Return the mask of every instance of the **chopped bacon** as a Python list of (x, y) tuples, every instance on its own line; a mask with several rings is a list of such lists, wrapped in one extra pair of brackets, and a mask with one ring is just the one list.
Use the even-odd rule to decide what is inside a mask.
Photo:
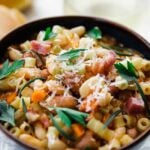
[(111, 67), (112, 67), (116, 60), (116, 56), (115, 52), (111, 51), (109, 52), (111, 53), (109, 53), (107, 58), (105, 62), (105, 69), (109, 71)]
[(31, 42), (31, 49), (36, 52), (40, 54), (45, 55), (49, 54), (50, 49), (51, 47), (51, 43), (49, 42), (41, 42), (34, 40), (32, 41)]
[(142, 99), (139, 99), (135, 97), (130, 97), (127, 102), (126, 105), (126, 109), (127, 113), (132, 114), (136, 114), (143, 113), (144, 109), (144, 101), (143, 103)]
[(127, 134), (131, 136), (132, 138), (136, 138), (138, 134), (138, 132), (136, 128), (130, 128), (132, 129), (127, 129)]
[(99, 73), (102, 74), (107, 74), (113, 66), (113, 65), (115, 62), (116, 58), (116, 54), (112, 51), (110, 51), (106, 56), (97, 60), (92, 64), (91, 69), (92, 73), (95, 74)]

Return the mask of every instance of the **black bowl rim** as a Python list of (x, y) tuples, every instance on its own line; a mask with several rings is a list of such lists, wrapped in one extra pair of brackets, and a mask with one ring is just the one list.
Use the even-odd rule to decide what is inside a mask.
[(60, 19), (65, 18), (70, 19), (72, 18), (77, 19), (75, 18), (82, 19), (88, 19), (92, 21), (92, 20), (95, 21), (93, 20), (97, 21), (104, 22), (111, 25), (116, 27), (125, 32), (127, 32), (131, 34), (139, 40), (148, 47), (150, 48), (150, 42), (147, 40), (145, 38), (135, 31), (134, 31), (128, 27), (117, 22), (109, 20), (109, 19), (102, 18), (98, 17), (90, 16), (74, 15), (62, 15), (64, 16), (60, 16), (48, 17), (39, 19), (28, 22), (12, 30), (3, 37), (0, 39), (1, 43), (6, 38), (12, 34), (14, 34), (14, 32), (24, 29), (24, 27), (29, 26), (32, 24), (35, 24), (43, 21), (46, 20)]
[[(50, 21), (56, 19), (64, 19), (62, 18), (71, 19), (87, 19), (91, 21), (97, 21), (106, 23), (112, 26), (113, 27), (115, 27), (122, 31), (127, 32), (132, 35), (144, 45), (146, 45), (150, 50), (150, 43), (140, 35), (136, 32), (132, 30), (125, 26), (110, 20), (102, 18), (90, 16), (86, 16), (74, 15), (69, 16), (65, 15), (67, 16), (57, 16), (44, 18), (40, 19), (25, 23), (25, 24), (19, 27), (18, 27), (11, 31), (3, 37), (0, 41), (1, 42), (2, 42), (8, 39), (6, 38), (10, 36), (13, 34), (15, 34), (16, 31), (20, 31), (24, 29), (27, 26), (32, 26), (32, 24), (36, 24), (41, 22), (45, 20), (49, 20)], [(4, 127), (1, 123), (0, 125), (0, 129), (3, 133), (14, 141), (18, 143), (20, 145), (24, 147), (22, 148), (27, 148), (31, 150), (35, 150), (35, 148), (34, 148), (28, 144), (22, 141), (15, 137), (6, 129)], [(130, 144), (123, 147), (119, 150), (124, 150), (136, 144), (141, 139), (145, 140), (144, 139), (150, 132), (150, 126), (148, 129), (141, 134), (131, 143)]]

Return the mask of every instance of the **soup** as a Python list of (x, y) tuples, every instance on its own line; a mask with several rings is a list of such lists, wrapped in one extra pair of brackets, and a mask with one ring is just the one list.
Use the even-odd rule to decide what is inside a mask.
[(86, 150), (88, 149), (111, 150), (118, 149), (133, 142), (138, 136), (150, 127), (150, 61), (146, 59), (137, 51), (126, 47), (114, 38), (103, 34), (99, 27), (94, 27), (88, 31), (84, 26), (78, 26), (70, 29), (57, 25), (47, 28), (34, 35), (31, 39), (22, 43), (8, 47), (8, 59), (1, 65), (0, 74), (0, 119), (3, 126), (9, 130), (15, 137), (37, 149), (51, 150), (76, 149)]

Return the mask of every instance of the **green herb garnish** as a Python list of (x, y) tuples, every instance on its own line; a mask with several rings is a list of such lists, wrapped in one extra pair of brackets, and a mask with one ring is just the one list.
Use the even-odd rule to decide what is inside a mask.
[(56, 37), (57, 34), (51, 31), (53, 30), (49, 27), (47, 29), (46, 27), (44, 39), (42, 40), (48, 40), (53, 38)]
[(6, 103), (7, 102), (3, 100), (1, 101), (0, 102), (0, 120), (6, 122), (7, 122), (13, 126), (15, 126), (15, 109), (11, 106)]
[(128, 81), (130, 81), (128, 82), (132, 81), (138, 77), (137, 72), (136, 74), (136, 70), (134, 66), (131, 62), (127, 61), (127, 67), (125, 66), (121, 63), (119, 63), (115, 64), (115, 67), (120, 75)]
[(129, 53), (125, 53), (114, 49), (113, 50), (117, 55), (124, 56), (133, 56), (133, 54), (128, 52)]
[(112, 122), (115, 117), (119, 115), (122, 111), (123, 110), (118, 110), (114, 112), (110, 115), (110, 116), (106, 121), (103, 126), (103, 129), (107, 128), (111, 122)]
[[(133, 56), (133, 54), (132, 52), (131, 49), (125, 47), (120, 47), (120, 46), (112, 46), (110, 48), (113, 49), (116, 53), (117, 54), (121, 56)], [(124, 51), (121, 50), (124, 50)], [(124, 51), (126, 51), (124, 52)]]
[(68, 127), (72, 126), (71, 125), (71, 121), (69, 117), (62, 111), (58, 109), (56, 109), (57, 115), (58, 113), (59, 118), (61, 118), (62, 122)]
[(143, 90), (142, 89), (137, 80), (138, 76), (136, 72), (136, 70), (134, 66), (131, 62), (127, 61), (127, 67), (120, 63), (115, 64), (115, 67), (120, 75), (129, 82), (131, 82), (131, 81), (135, 83), (144, 103), (146, 110), (150, 118), (150, 111), (147, 98), (146, 97), (144, 94)]
[(72, 136), (71, 138), (70, 135), (67, 134), (58, 124), (54, 118), (52, 114), (50, 114), (50, 119), (51, 119), (53, 124), (57, 129), (61, 135), (67, 139), (72, 140), (73, 140)]
[(30, 80), (22, 86), (18, 93), (18, 96), (21, 97), (21, 93), (24, 89), (25, 88), (30, 85), (30, 84), (36, 80), (45, 80), (45, 78), (39, 77), (35, 78)]
[[(132, 51), (127, 48), (123, 48), (116, 46), (111, 46), (101, 45), (102, 47), (108, 49), (109, 50), (113, 50), (117, 55), (124, 56), (133, 56), (133, 53), (131, 52)], [(125, 49), (126, 51), (127, 52), (122, 52), (122, 49)]]
[(102, 37), (102, 33), (100, 29), (98, 28), (100, 27), (94, 27), (94, 28), (90, 30), (87, 34), (88, 36), (96, 40), (99, 39), (103, 38)]
[(80, 53), (84, 51), (88, 49), (72, 49), (58, 56), (57, 59), (62, 61), (63, 60), (70, 60), (80, 56), (82, 54)]
[(24, 114), (26, 114), (27, 110), (27, 107), (23, 98), (21, 99), (22, 103), (22, 106)]
[(14, 72), (18, 69), (19, 69), (23, 66), (24, 62), (24, 60), (18, 60), (14, 61), (11, 65), (9, 65), (9, 61), (7, 60), (6, 60), (3, 65), (3, 66), (0, 70), (0, 79), (2, 79), (8, 76)]
[(110, 47), (114, 49), (115, 49), (119, 51), (120, 51), (124, 50), (133, 54), (132, 51), (132, 50), (133, 49), (129, 48), (123, 46), (115, 45)]
[[(55, 107), (48, 107), (51, 109), (55, 109), (59, 116), (62, 121), (63, 123), (64, 121), (64, 124), (70, 127), (71, 125), (71, 121), (73, 120), (79, 123), (84, 126), (86, 125), (85, 120), (88, 116), (88, 114), (86, 113), (81, 112), (71, 109), (67, 108)], [(61, 113), (60, 112), (64, 114), (62, 115), (58, 114)], [(66, 119), (67, 117), (67, 121)]]

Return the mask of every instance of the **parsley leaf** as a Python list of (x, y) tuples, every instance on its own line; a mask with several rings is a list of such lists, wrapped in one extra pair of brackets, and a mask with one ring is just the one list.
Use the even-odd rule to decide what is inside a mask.
[(63, 60), (70, 60), (74, 58), (78, 57), (82, 54), (80, 53), (84, 51), (88, 49), (72, 49), (58, 56), (57, 59), (62, 61)]
[(27, 110), (27, 107), (23, 98), (20, 100), (22, 101), (22, 105), (24, 114), (26, 114)]
[(15, 109), (11, 106), (6, 103), (7, 102), (3, 100), (1, 101), (0, 102), (0, 120), (6, 122), (7, 122), (13, 126), (15, 126)]
[(64, 124), (68, 127), (72, 126), (71, 125), (71, 121), (69, 117), (62, 111), (58, 109), (56, 109), (56, 111), (58, 115), (61, 119)]
[(149, 116), (147, 117), (150, 117), (150, 109), (148, 104), (148, 100), (147, 100), (146, 96), (145, 96), (143, 91), (137, 80), (138, 77), (134, 66), (131, 62), (127, 61), (127, 66), (126, 68), (123, 64), (119, 63), (115, 64), (115, 67), (120, 75), (129, 82), (131, 81), (135, 83), (139, 92), (141, 96), (143, 101), (144, 101), (145, 108)]
[(62, 136), (70, 140), (73, 140), (73, 138), (68, 135), (59, 125), (54, 118), (52, 114), (49, 115), (51, 116), (49, 116), (52, 121), (53, 124), (57, 129)]
[[(88, 116), (88, 114), (86, 113), (81, 112), (68, 108), (54, 107), (49, 107), (49, 109), (55, 109), (57, 113), (59, 111), (60, 111), (64, 113), (65, 115), (65, 118), (64, 117), (63, 115), (60, 115), (58, 114), (60, 118), (66, 125), (70, 125), (71, 124), (71, 120), (73, 120), (79, 123), (84, 126), (86, 125), (85, 120)], [(66, 116), (67, 116), (67, 121), (66, 118), (65, 120)]]
[(49, 27), (47, 29), (46, 27), (44, 39), (42, 40), (46, 40), (56, 37), (57, 34), (51, 31), (53, 30)]
[(3, 66), (0, 70), (0, 79), (2, 79), (8, 76), (12, 73), (16, 71), (18, 69), (22, 67), (24, 63), (24, 60), (18, 60), (14, 61), (11, 65), (9, 65), (9, 61), (7, 60), (6, 60), (3, 65)]
[(106, 121), (103, 126), (103, 129), (107, 128), (110, 123), (112, 122), (115, 117), (119, 115), (122, 111), (123, 110), (118, 110), (114, 112), (110, 115), (110, 116)]
[(100, 29), (98, 28), (100, 27), (94, 27), (94, 28), (90, 30), (87, 34), (88, 36), (96, 40), (99, 39), (103, 38), (102, 37), (102, 33)]
[(127, 61), (127, 66), (126, 68), (123, 64), (119, 63), (115, 64), (115, 68), (116, 68), (120, 75), (128, 81), (130, 81), (128, 82), (132, 81), (138, 77), (134, 66), (131, 62)]
[(25, 83), (21, 88), (18, 93), (18, 96), (21, 97), (21, 93), (24, 89), (24, 88), (28, 86), (33, 82), (36, 80), (45, 80), (45, 78), (39, 77), (32, 79)]

